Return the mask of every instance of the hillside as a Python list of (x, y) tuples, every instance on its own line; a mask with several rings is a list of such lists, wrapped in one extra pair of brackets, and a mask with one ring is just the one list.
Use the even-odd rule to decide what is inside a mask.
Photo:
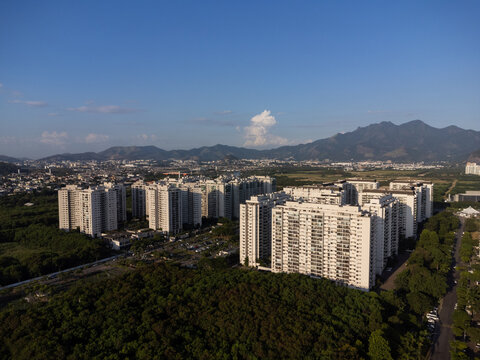
[(3, 162), (12, 163), (17, 162), (21, 162), (21, 160), (13, 157), (2, 155), (0, 155), (0, 161)]
[(16, 165), (5, 162), (0, 162), (0, 175), (6, 175), (17, 172), (18, 168)]
[(469, 158), (468, 156), (468, 161), (473, 162), (480, 163), (480, 149), (470, 154)]

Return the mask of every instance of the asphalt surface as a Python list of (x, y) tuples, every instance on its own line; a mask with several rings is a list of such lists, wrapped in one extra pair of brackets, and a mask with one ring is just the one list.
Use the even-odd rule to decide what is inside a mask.
[(1, 287), (0, 286), (0, 290), (12, 288), (26, 284), (36, 281), (56, 278), (59, 274), (68, 272), (88, 267), (93, 266), (107, 262), (117, 258), (124, 255), (116, 255), (111, 257), (110, 257), (86, 264), (81, 265), (63, 270), (38, 277), (11, 284)]
[[(433, 345), (431, 359), (434, 360), (450, 360), (450, 341), (454, 339), (454, 336), (452, 330), (454, 308), (457, 301), (456, 288), (457, 286), (455, 282), (459, 280), (460, 275), (458, 270), (452, 270), (448, 276), (448, 283), (449, 287), (446, 295), (442, 300), (439, 312), (439, 321), (436, 328), (436, 332)], [(463, 219), (461, 219), (461, 225), (458, 231), (457, 231), (454, 256), (452, 260), (452, 269), (455, 269), (455, 265), (460, 264), (460, 253), (461, 239), (465, 225)]]
[(381, 278), (385, 278), (384, 283), (380, 287), (381, 290), (393, 290), (395, 287), (395, 280), (398, 275), (399, 274), (406, 269), (406, 265), (407, 261), (411, 254), (411, 251), (402, 251), (398, 256), (397, 260), (395, 264), (390, 272), (384, 271)]

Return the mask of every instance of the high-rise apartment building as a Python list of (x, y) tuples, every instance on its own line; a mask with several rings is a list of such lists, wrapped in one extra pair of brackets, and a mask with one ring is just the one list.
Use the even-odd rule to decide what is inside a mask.
[(397, 180), (390, 183), (390, 190), (414, 190), (417, 195), (417, 208), (416, 219), (417, 223), (423, 222), (427, 219), (432, 216), (433, 212), (433, 183), (429, 182), (422, 182), (414, 180)]
[(154, 184), (147, 187), (147, 202), (149, 206), (149, 228), (156, 230), (161, 230), (167, 233), (175, 234), (179, 232), (183, 229), (182, 193), (181, 189), (173, 185)]
[(345, 285), (360, 289), (367, 290), (374, 286), (376, 269), (375, 229), (372, 225), (372, 216), (367, 212), (363, 211), (357, 206), (343, 205), (330, 205), (314, 203), (288, 201), (283, 205), (279, 205), (272, 209), (272, 253), (271, 268), (272, 272), (300, 273), (316, 277), (324, 277)]
[(78, 228), (79, 231), (94, 237), (99, 236), (104, 232), (118, 229), (118, 202), (117, 204), (118, 193), (114, 188), (101, 186), (84, 189), (74, 186), (68, 186), (58, 191), (59, 211), (59, 228), (66, 230), (70, 230)]
[(286, 200), (291, 197), (283, 193), (272, 193), (265, 195), (253, 196), (243, 204), (240, 204), (240, 263), (249, 266), (256, 266), (260, 265), (259, 259), (266, 261), (271, 257), (271, 244), (272, 240), (271, 231), (271, 217), (272, 209), (275, 205), (284, 204)]
[(80, 228), (80, 215), (79, 192), (83, 189), (75, 185), (68, 185), (58, 191), (59, 222), (59, 229), (70, 230)]
[[(252, 196), (271, 193), (276, 190), (276, 179), (266, 176), (243, 178), (221, 176), (216, 179), (195, 178), (191, 177), (180, 179), (163, 179), (155, 184), (172, 185), (185, 191), (189, 194), (184, 194), (183, 221), (189, 224), (198, 224), (202, 217), (211, 218), (218, 218), (225, 217), (230, 219), (239, 217), (239, 205), (243, 203)], [(147, 186), (142, 182), (137, 182), (132, 185), (132, 215), (135, 217), (149, 216), (150, 205), (148, 196), (146, 196)], [(197, 210), (200, 205), (200, 212)]]
[(474, 162), (468, 162), (466, 163), (465, 174), (480, 175), (480, 164), (478, 164)]
[(373, 198), (362, 206), (363, 210), (367, 211), (371, 214), (372, 222), (372, 232), (374, 237), (376, 273), (381, 274), (385, 267), (389, 258), (398, 254), (398, 250), (400, 237), (401, 217), (401, 202), (390, 194), (377, 198)]
[(114, 190), (101, 187), (97, 187), (81, 190), (79, 194), (80, 202), (80, 216), (81, 220), (80, 227), (80, 231), (92, 236), (99, 236), (104, 232), (115, 230), (118, 228), (118, 222), (117, 215), (118, 211), (117, 202), (117, 194)]
[(185, 183), (180, 186), (181, 193), (182, 197), (182, 218), (183, 224), (190, 225), (194, 227), (199, 227), (202, 223), (202, 187), (195, 183)]
[(107, 189), (110, 189), (114, 191), (115, 191), (117, 199), (117, 218), (118, 222), (124, 222), (127, 220), (126, 209), (126, 190), (124, 185), (123, 184), (119, 184), (107, 183), (107, 182), (102, 185)]
[(144, 218), (146, 215), (146, 208), (147, 210), (146, 201), (146, 189), (147, 185), (142, 181), (138, 181), (133, 183), (131, 187), (132, 201), (132, 217), (137, 218)]
[(363, 207), (374, 199), (380, 199), (390, 194), (399, 201), (399, 234), (401, 238), (407, 238), (416, 236), (417, 232), (417, 211), (418, 207), (417, 194), (414, 190), (410, 189), (399, 190), (377, 189), (368, 189), (361, 192), (358, 197), (359, 205)]

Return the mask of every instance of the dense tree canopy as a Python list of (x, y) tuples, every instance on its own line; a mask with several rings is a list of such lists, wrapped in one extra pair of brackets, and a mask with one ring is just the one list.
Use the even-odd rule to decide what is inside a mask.
[(272, 359), (287, 358), (318, 359), (344, 359), (367, 358), (369, 353), (376, 358), (400, 358), (418, 352), (423, 337), (398, 305), (393, 293), (389, 292), (381, 296), (339, 286), (328, 280), (320, 280), (294, 274), (275, 274), (233, 269), (192, 270), (161, 264), (132, 272), (115, 281), (81, 285), (54, 296), (46, 303), (40, 303), (24, 307), (20, 303), (0, 313), (0, 336), (2, 356), (9, 358), (73, 358), (77, 359), (104, 358), (114, 359), (131, 358), (145, 359), (158, 358), (178, 359), (185, 358), (215, 359), (244, 358)]
[(451, 253), (455, 235), (454, 232), (459, 226), (459, 220), (451, 213), (443, 212), (432, 217), (428, 220), (416, 246), (408, 261), (407, 269), (400, 273), (396, 279), (397, 294), (401, 297), (405, 299), (411, 310), (418, 315), (422, 315), (433, 307), (446, 292), (447, 288), (447, 275), (451, 267), (451, 261), (452, 257)]

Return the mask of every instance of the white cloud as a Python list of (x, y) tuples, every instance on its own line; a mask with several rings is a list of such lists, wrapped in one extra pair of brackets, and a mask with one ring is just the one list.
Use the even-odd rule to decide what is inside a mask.
[(91, 133), (85, 137), (85, 142), (88, 143), (98, 143), (105, 142), (109, 140), (109, 135)]
[(7, 102), (11, 103), (20, 104), (24, 104), (30, 107), (45, 107), (49, 104), (43, 101), (19, 100), (10, 100)]
[(83, 112), (94, 113), (117, 114), (123, 114), (139, 112), (140, 110), (138, 109), (121, 107), (116, 105), (105, 105), (101, 106), (82, 106), (74, 108), (67, 108), (68, 111)]
[(245, 141), (244, 146), (262, 147), (268, 145), (286, 145), (290, 143), (288, 139), (268, 133), (270, 128), (277, 123), (275, 118), (269, 110), (264, 110), (262, 113), (258, 114), (251, 118), (250, 125), (244, 128), (245, 134)]
[(61, 146), (65, 145), (67, 140), (68, 140), (68, 134), (65, 132), (58, 132), (54, 131), (52, 132), (44, 131), (41, 136), (40, 142), (45, 144), (52, 145)]

